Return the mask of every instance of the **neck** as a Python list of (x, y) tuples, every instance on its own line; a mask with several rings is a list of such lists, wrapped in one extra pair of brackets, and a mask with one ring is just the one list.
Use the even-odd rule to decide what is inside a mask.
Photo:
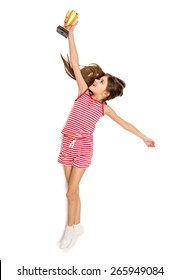
[(106, 100), (102, 99), (95, 98), (94, 93), (90, 90), (89, 89), (89, 93), (91, 97), (95, 100), (102, 102), (106, 102), (104, 101)]

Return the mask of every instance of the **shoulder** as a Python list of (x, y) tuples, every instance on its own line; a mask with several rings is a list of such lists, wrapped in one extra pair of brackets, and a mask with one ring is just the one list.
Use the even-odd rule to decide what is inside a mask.
[(107, 104), (105, 104), (104, 107), (104, 115), (106, 115), (113, 119), (113, 120), (117, 120), (118, 117), (119, 119), (119, 117), (115, 111)]
[(84, 96), (90, 97), (89, 88), (85, 88), (87, 89), (84, 89), (79, 93), (77, 98), (75, 99), (77, 100)]
[(104, 103), (104, 114), (108, 115), (112, 113), (113, 111), (113, 109), (106, 103)]
[(108, 115), (111, 119), (120, 125), (125, 129), (128, 129), (128, 122), (127, 122), (118, 115), (109, 105), (105, 104), (104, 113), (104, 114)]
[(78, 96), (78, 97), (84, 94), (89, 95), (90, 95), (89, 90), (89, 88), (87, 86), (85, 87), (80, 90), (79, 89)]

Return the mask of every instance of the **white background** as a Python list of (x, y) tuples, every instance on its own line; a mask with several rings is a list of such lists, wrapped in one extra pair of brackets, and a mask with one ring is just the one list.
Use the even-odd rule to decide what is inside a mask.
[[(1, 131), (0, 160), (1, 182), (0, 207), (1, 217), (0, 240), (0, 258), (2, 262), (2, 279), (27, 279), (16, 275), (16, 270), (24, 265), (28, 268), (41, 267), (45, 268), (68, 267), (74, 265), (78, 268), (98, 268), (110, 270), (111, 266), (164, 266), (165, 276), (157, 276), (151, 279), (177, 279), (179, 260), (179, 200), (178, 189), (180, 185), (179, 174), (179, 95), (180, 91), (179, 80), (180, 66), (179, 20), (178, 1), (113, 0), (109, 1), (60, 0), (48, 1), (35, 0), (27, 1), (3, 1), (0, 5), (0, 78), (0, 109)], [(60, 54), (66, 55), (68, 51), (68, 41), (56, 32), (56, 27), (63, 24), (64, 17), (68, 9), (75, 9), (79, 15), (79, 23), (75, 31), (75, 35), (81, 66), (93, 62), (100, 64), (104, 71), (111, 73), (125, 80), (127, 86), (122, 97), (109, 101), (109, 105), (123, 118), (133, 124), (144, 133), (155, 140), (156, 148), (150, 149), (145, 146), (142, 140), (127, 132), (107, 117), (102, 118), (97, 125), (94, 137), (95, 142), (93, 164), (86, 172), (82, 180), (80, 189), (82, 202), (82, 223), (85, 229), (85, 233), (71, 250), (62, 253), (57, 243), (62, 234), (66, 219), (66, 188), (62, 166), (57, 161), (61, 140), (61, 131), (77, 93), (76, 83), (65, 74)], [(147, 279), (151, 276), (137, 276), (117, 276), (117, 279)], [(107, 273), (102, 276), (87, 277), (87, 279), (115, 279)], [(55, 276), (34, 277), (30, 279), (60, 279)], [(86, 279), (79, 276), (74, 279)], [(67, 275), (60, 278), (69, 279)]]

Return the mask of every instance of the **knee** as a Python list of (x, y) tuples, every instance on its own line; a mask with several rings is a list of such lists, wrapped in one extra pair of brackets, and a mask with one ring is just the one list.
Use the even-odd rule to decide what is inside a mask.
[(78, 197), (78, 190), (68, 190), (67, 194), (66, 195), (68, 200), (72, 202), (73, 201), (77, 199)]

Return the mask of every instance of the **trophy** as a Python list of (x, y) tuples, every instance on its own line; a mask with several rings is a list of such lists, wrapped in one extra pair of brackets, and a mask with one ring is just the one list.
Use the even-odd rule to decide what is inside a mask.
[[(78, 14), (73, 10), (68, 10), (68, 12), (66, 14), (64, 22), (65, 23), (64, 26), (68, 26), (67, 27), (71, 25), (73, 25), (77, 22), (78, 16)], [(59, 25), (56, 30), (57, 32), (66, 38), (68, 37), (69, 32), (66, 28)]]

